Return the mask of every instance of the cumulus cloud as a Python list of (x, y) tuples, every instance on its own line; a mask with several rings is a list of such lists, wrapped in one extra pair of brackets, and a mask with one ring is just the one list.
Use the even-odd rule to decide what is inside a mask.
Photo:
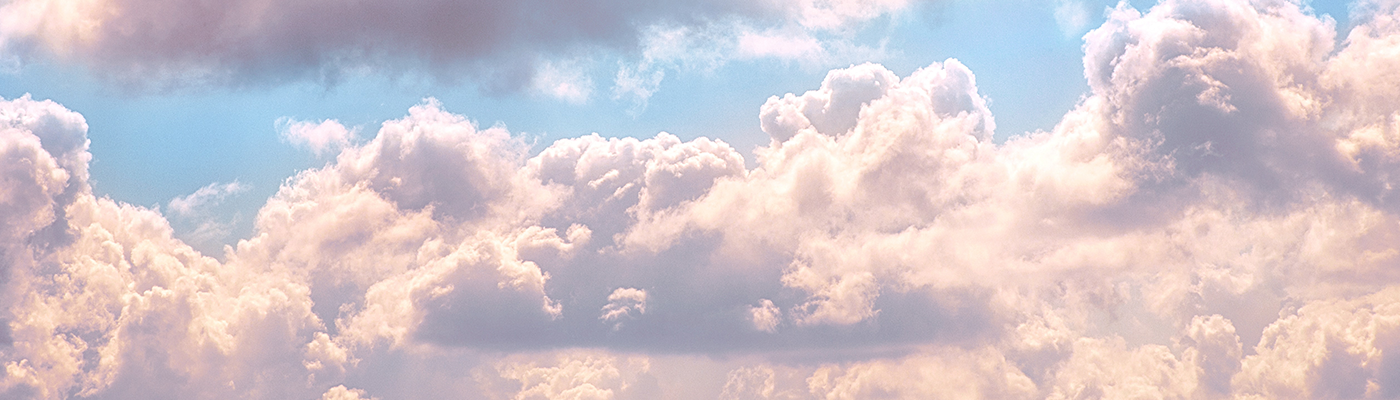
[(283, 116), (276, 123), (277, 129), (283, 139), (299, 146), (305, 146), (314, 152), (318, 156), (330, 150), (336, 150), (349, 144), (354, 135), (354, 131), (333, 120), (324, 120), (319, 122), (297, 121)]
[(770, 332), (774, 332), (781, 321), (781, 312), (771, 300), (764, 298), (759, 306), (751, 306), (749, 310), (754, 328), (761, 331)]
[(619, 358), (603, 354), (583, 352), (571, 352), (556, 354), (552, 360), (545, 358), (539, 361), (511, 360), (500, 363), (496, 368), (497, 376), (478, 374), (478, 380), (506, 380), (517, 384), (519, 388), (510, 399), (587, 399), (606, 400), (624, 398), (637, 398), (638, 390), (637, 379), (647, 374), (650, 364), (645, 358)]
[[(87, 178), (86, 123), (56, 103), (22, 98), (0, 104), (0, 256), (4, 257), (0, 393), (7, 398), (132, 397), (229, 398), (438, 398), (443, 392), (486, 398), (1267, 398), (1386, 398), (1395, 396), (1400, 219), (1395, 199), (1396, 129), (1400, 18), (1393, 3), (1374, 2), (1338, 49), (1331, 25), (1290, 2), (1168, 0), (1144, 12), (1122, 4), (1085, 37), (1085, 74), (1091, 92), (1053, 128), (994, 143), (995, 121), (970, 69), (951, 58), (902, 77), (875, 63), (834, 70), (810, 92), (771, 97), (757, 112), (769, 140), (751, 169), (729, 144), (712, 139), (578, 137), (553, 142), (536, 152), (501, 126), (485, 128), (430, 98), (361, 143), (344, 143), (333, 161), (290, 178), (259, 212), (254, 233), (215, 260), (176, 238), (160, 212), (93, 196)], [(817, 12), (802, 24), (840, 29)]]
[[(608, 297), (608, 304), (602, 308), (602, 314), (598, 319), (609, 322), (614, 322), (614, 329), (620, 329), (621, 325), (620, 320), (624, 318), (635, 318), (646, 313), (647, 295), (645, 290), (630, 288), (619, 288), (612, 292)], [(635, 311), (636, 315), (632, 315)]]
[(365, 391), (357, 389), (348, 389), (343, 385), (339, 385), (328, 390), (322, 395), (321, 400), (365, 400), (378, 399), (371, 397), (367, 397)]

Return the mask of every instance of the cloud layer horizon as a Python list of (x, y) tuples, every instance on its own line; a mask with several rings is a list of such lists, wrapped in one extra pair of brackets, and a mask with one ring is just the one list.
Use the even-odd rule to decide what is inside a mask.
[[(484, 128), (428, 98), (362, 141), (337, 121), (279, 121), (289, 139), (335, 159), (289, 178), (257, 213), (254, 234), (217, 254), (203, 254), (177, 238), (162, 211), (94, 196), (89, 178), (88, 127), (83, 116), (49, 100), (0, 100), (0, 307), (0, 398), (357, 399), (496, 398), (506, 399), (1223, 398), (1392, 398), (1400, 395), (1400, 196), (1400, 67), (1400, 1), (1363, 1), (1340, 45), (1332, 22), (1288, 1), (1166, 0), (1143, 13), (1123, 3), (1084, 38), (1084, 74), (1091, 90), (1054, 128), (994, 142), (995, 120), (971, 70), (953, 58), (902, 77), (873, 62), (832, 70), (813, 90), (771, 97), (757, 112), (770, 144), (757, 150), (753, 168), (725, 141), (660, 134), (644, 139), (585, 136), (555, 141), (538, 150), (503, 127)], [(204, 188), (166, 210), (178, 214), (241, 188), (236, 182)]]

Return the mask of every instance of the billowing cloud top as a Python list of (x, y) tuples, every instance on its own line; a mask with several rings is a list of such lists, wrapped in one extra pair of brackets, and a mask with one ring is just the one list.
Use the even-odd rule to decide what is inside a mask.
[[(1400, 161), (1400, 15), (1396, 2), (1367, 2), (1339, 48), (1332, 25), (1285, 1), (1168, 0), (1143, 13), (1122, 4), (1085, 37), (1085, 75), (1092, 91), (1053, 129), (993, 143), (995, 122), (970, 70), (955, 59), (933, 64), (902, 78), (875, 63), (835, 70), (812, 92), (774, 96), (758, 110), (762, 128), (772, 139), (749, 170), (741, 154), (722, 141), (659, 134), (649, 139), (582, 137), (560, 140), (536, 152), (501, 127), (485, 129), (429, 98), (364, 142), (349, 142), (338, 122), (290, 123), (288, 137), (339, 152), (334, 161), (291, 178), (260, 210), (255, 234), (215, 259), (177, 240), (160, 212), (93, 196), (87, 178), (86, 123), (56, 103), (22, 98), (0, 103), (0, 255), (3, 259), (0, 393), (6, 398), (246, 398), (401, 399), (453, 397), (535, 399), (716, 398), (1388, 398), (1400, 393), (1400, 210), (1394, 193)], [(97, 24), (90, 36), (69, 38), (74, 49), (108, 39), (114, 25)], [(363, 5), (306, 4), (307, 10)]]

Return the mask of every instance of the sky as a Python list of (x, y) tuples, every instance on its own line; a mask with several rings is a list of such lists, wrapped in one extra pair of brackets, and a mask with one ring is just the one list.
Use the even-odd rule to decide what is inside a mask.
[(0, 397), (6, 399), (344, 399), (1394, 398), (1400, 395), (1400, 198), (1400, 57), (1400, 1), (1180, 0), (1014, 0), (396, 1), (0, 0)]

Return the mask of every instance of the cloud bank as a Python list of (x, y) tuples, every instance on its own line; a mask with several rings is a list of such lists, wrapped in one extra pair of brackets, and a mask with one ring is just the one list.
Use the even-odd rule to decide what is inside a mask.
[[(580, 137), (553, 142), (532, 156), (528, 144), (499, 127), (484, 129), (428, 99), (363, 142), (340, 141), (334, 162), (294, 175), (258, 212), (255, 234), (214, 258), (177, 240), (160, 212), (93, 196), (87, 178), (89, 157), (83, 117), (54, 103), (23, 98), (0, 102), (0, 253), (3, 265), (0, 393), (6, 398), (501, 398), (524, 399), (755, 398), (1389, 398), (1400, 392), (1400, 268), (1400, 216), (1391, 173), (1400, 163), (1400, 3), (1371, 1), (1339, 48), (1332, 25), (1285, 1), (1168, 0), (1143, 13), (1122, 4), (1085, 37), (1085, 75), (1091, 91), (1053, 130), (992, 142), (995, 123), (971, 70), (952, 59), (901, 77), (874, 63), (833, 70), (814, 91), (772, 97), (758, 112), (770, 141), (751, 170), (731, 145), (711, 139)], [(311, 145), (328, 123), (298, 125)]]
[[(357, 75), (428, 77), (444, 83), (473, 82), (488, 91), (530, 90), (574, 103), (588, 99), (592, 86), (589, 69), (624, 62), (633, 74), (657, 75), (681, 60), (654, 57), (668, 50), (658, 48), (657, 33), (702, 34), (721, 43), (737, 42), (741, 36), (775, 29), (815, 47), (810, 54), (750, 54), (784, 59), (821, 56), (826, 48), (850, 42), (849, 33), (865, 23), (909, 8), (912, 0), (615, 1), (501, 0), (321, 1), (317, 0), (208, 2), (195, 0), (13, 0), (0, 5), (0, 56), (12, 61), (35, 62), (54, 59), (83, 65), (100, 77), (126, 87), (145, 91), (207, 86), (260, 86), (311, 80), (330, 85)], [(722, 45), (707, 50), (721, 55)], [(620, 78), (617, 87), (632, 85)]]

